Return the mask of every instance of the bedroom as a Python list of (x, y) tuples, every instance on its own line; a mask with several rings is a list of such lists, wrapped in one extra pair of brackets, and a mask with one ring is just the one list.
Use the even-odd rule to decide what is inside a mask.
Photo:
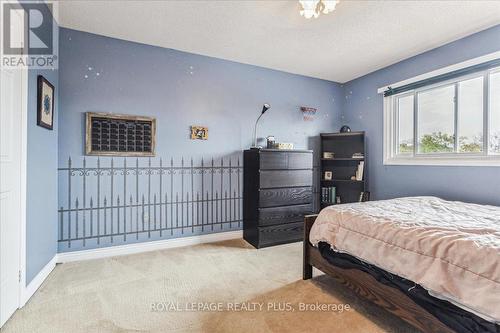
[(491, 1), (114, 1), (2, 2), (1, 188), (0, 323), (2, 332), (304, 332), (499, 332), (500, 291), (500, 158), (500, 2)]

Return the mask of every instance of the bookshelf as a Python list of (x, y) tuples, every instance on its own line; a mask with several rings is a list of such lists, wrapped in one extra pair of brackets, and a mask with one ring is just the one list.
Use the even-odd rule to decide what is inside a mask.
[[(347, 133), (324, 133), (320, 134), (321, 142), (321, 186), (319, 196), (321, 208), (334, 204), (338, 204), (336, 200), (340, 199), (340, 204), (364, 201), (369, 200), (369, 193), (366, 189), (366, 178), (367, 172), (365, 134), (364, 132), (349, 132)], [(331, 179), (325, 179), (325, 172), (331, 172)], [(326, 158), (324, 153), (333, 153), (333, 158)], [(355, 179), (350, 178), (355, 177)]]

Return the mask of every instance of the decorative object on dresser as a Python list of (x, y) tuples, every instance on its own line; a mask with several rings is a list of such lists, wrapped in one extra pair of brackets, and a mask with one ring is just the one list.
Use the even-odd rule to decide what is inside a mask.
[(274, 149), (276, 145), (276, 141), (274, 136), (268, 136), (267, 139), (267, 148), (270, 149)]
[(292, 143), (285, 143), (281, 142), (276, 144), (276, 148), (282, 150), (293, 150), (294, 148), (294, 144)]
[(255, 247), (259, 248), (303, 240), (303, 216), (309, 214), (313, 211), (313, 200), (312, 185), (313, 181), (312, 150), (307, 150), (250, 149), (244, 151), (243, 225), (243, 230), (244, 239)]
[(156, 128), (156, 119), (150, 117), (112, 114), (108, 113), (100, 113), (86, 112), (86, 155), (93, 155), (124, 156), (155, 156)]
[[(320, 135), (321, 139), (321, 176), (322, 174), (321, 185), (321, 189), (335, 188), (334, 194), (326, 196), (320, 193), (321, 208), (334, 204), (355, 202), (366, 201), (369, 197), (369, 192), (366, 191), (365, 132), (349, 132), (338, 133), (323, 133)], [(333, 178), (326, 177), (332, 172)]]
[(262, 105), (264, 106), (263, 107), (261, 113), (257, 119), (254, 126), (254, 133), (253, 131), (254, 140), (252, 148), (256, 149), (260, 149), (261, 147), (257, 145), (257, 126), (260, 119), (264, 114), (264, 113), (270, 109), (270, 104), (266, 103)]

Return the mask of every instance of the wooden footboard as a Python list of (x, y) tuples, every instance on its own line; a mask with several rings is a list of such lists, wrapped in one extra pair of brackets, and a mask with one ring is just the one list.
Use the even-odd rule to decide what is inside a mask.
[(309, 241), (309, 235), (311, 228), (318, 215), (307, 215), (304, 221), (303, 262), (303, 279), (306, 280), (312, 278), (312, 268), (314, 267), (331, 276), (338, 282), (354, 291), (361, 296), (380, 306), (404, 320), (413, 326), (425, 332), (454, 332), (431, 314), (417, 304), (403, 293), (397, 289), (380, 283), (368, 273), (355, 269), (343, 269), (330, 264), (327, 260), (322, 257), (318, 249), (311, 245)]

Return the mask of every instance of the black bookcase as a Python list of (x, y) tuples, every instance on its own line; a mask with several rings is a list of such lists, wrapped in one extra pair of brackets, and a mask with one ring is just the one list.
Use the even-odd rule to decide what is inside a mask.
[[(364, 132), (348, 132), (346, 133), (324, 133), (320, 134), (321, 140), (321, 186), (319, 196), (319, 200), (321, 204), (321, 208), (337, 203), (337, 196), (342, 204), (369, 200), (369, 192), (366, 191), (366, 178), (367, 172), (365, 134)], [(355, 177), (360, 164), (363, 164), (363, 171), (362, 176), (355, 180), (350, 178)], [(332, 180), (325, 179), (325, 174), (329, 170), (332, 174)], [(325, 152), (334, 154), (332, 158), (324, 155)], [(325, 191), (325, 189), (335, 188), (335, 196), (330, 189)]]

